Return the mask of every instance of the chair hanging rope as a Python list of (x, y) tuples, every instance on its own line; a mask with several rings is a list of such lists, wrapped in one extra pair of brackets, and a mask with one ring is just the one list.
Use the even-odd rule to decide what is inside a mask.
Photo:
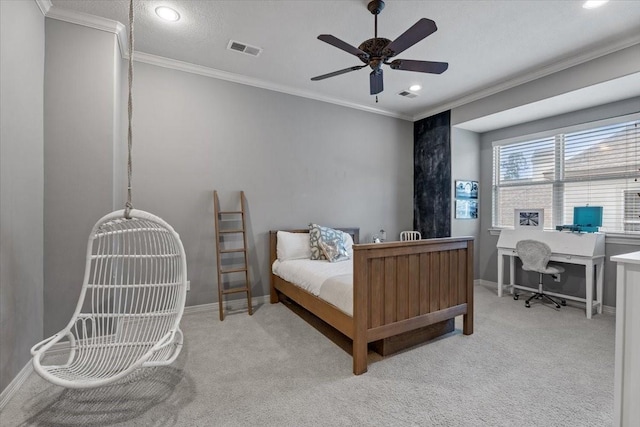
[(124, 213), (125, 218), (130, 219), (130, 213), (133, 208), (132, 199), (132, 145), (133, 141), (132, 128), (133, 104), (133, 96), (132, 92), (134, 75), (133, 74), (134, 37), (134, 11), (133, 0), (130, 0), (129, 11), (129, 50), (128, 73), (128, 132), (127, 139), (128, 151), (127, 172), (128, 176), (127, 195), (127, 200)]

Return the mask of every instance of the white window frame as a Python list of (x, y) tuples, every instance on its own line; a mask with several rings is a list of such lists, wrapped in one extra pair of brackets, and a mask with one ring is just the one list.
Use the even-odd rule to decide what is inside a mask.
[[(563, 157), (564, 153), (563, 146), (565, 134), (601, 127), (640, 120), (640, 113), (633, 114), (567, 127), (550, 130), (534, 134), (525, 135), (492, 142), (493, 147), (509, 145), (518, 143), (553, 137), (555, 141), (555, 162), (556, 172), (554, 180), (549, 182), (553, 184), (553, 223), (544, 227), (551, 228), (560, 223), (564, 213), (562, 200), (564, 196)], [(491, 220), (492, 226), (489, 231), (493, 235), (499, 235), (501, 229), (505, 228), (496, 225), (499, 202), (497, 193), (500, 169), (494, 165), (501, 162), (494, 160), (493, 171), (492, 194), (492, 215)], [(606, 232), (606, 243), (640, 245), (640, 232)], [(623, 213), (624, 223), (628, 221)]]

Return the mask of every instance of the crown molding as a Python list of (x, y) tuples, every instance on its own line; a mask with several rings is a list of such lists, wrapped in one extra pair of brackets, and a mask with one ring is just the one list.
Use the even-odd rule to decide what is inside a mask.
[(219, 70), (203, 66), (167, 58), (142, 52), (135, 51), (133, 60), (157, 66), (232, 82), (255, 87), (320, 101), (373, 113), (401, 119), (409, 121), (413, 120), (411, 116), (406, 116), (393, 112), (320, 95), (316, 93), (301, 90), (287, 86), (275, 84), (262, 80)]
[[(283, 93), (386, 116), (413, 122), (481, 99), (589, 61), (640, 43), (640, 35), (633, 35), (608, 45), (593, 49), (583, 53), (509, 80), (440, 104), (419, 114), (411, 116), (356, 103), (321, 95), (317, 93), (297, 89), (289, 86), (276, 84), (258, 79), (142, 52), (134, 52), (134, 60), (162, 67), (237, 83)], [(125, 26), (120, 22), (83, 13), (52, 6), (51, 0), (35, 0), (46, 17), (85, 26), (99, 30), (114, 33), (118, 41), (119, 49), (123, 59), (128, 59), (128, 38)]]
[(633, 35), (608, 45), (585, 52), (567, 59), (536, 70), (518, 77), (473, 93), (468, 94), (464, 96), (437, 106), (413, 117), (413, 122), (469, 103), (521, 85), (584, 63), (635, 45), (640, 43), (640, 35)]
[[(209, 77), (301, 97), (377, 114), (413, 122), (413, 117), (381, 109), (333, 98), (283, 85), (274, 84), (266, 81), (181, 61), (142, 52), (134, 51), (134, 60), (157, 66)], [(54, 6), (46, 13), (46, 17), (84, 26), (103, 31), (114, 33), (117, 38), (122, 59), (128, 59), (128, 40), (125, 26), (119, 22), (83, 13), (60, 8)]]
[[(127, 58), (128, 42), (126, 31), (126, 27), (120, 22), (84, 13), (53, 6), (49, 8), (45, 15), (48, 18), (54, 19), (79, 25), (115, 34), (118, 42), (120, 53), (123, 58)], [(45, 1), (50, 3), (50, 0), (35, 0), (38, 1)]]
[(36, 3), (39, 8), (44, 16), (48, 16), (47, 15), (52, 6), (51, 0), (35, 0)]

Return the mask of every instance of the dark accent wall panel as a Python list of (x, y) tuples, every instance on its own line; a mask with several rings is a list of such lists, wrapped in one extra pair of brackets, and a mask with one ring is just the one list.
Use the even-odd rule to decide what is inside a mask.
[(450, 116), (450, 110), (439, 114), (425, 118), (414, 123), (414, 229), (420, 231), (423, 238), (449, 237), (451, 233), (451, 154), (450, 139), (451, 135)]

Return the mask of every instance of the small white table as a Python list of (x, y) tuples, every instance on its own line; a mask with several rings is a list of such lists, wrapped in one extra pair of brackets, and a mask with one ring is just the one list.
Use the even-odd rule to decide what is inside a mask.
[(631, 427), (640, 426), (640, 251), (631, 253), (612, 256), (610, 261), (617, 262), (616, 317), (614, 396), (614, 427)]

